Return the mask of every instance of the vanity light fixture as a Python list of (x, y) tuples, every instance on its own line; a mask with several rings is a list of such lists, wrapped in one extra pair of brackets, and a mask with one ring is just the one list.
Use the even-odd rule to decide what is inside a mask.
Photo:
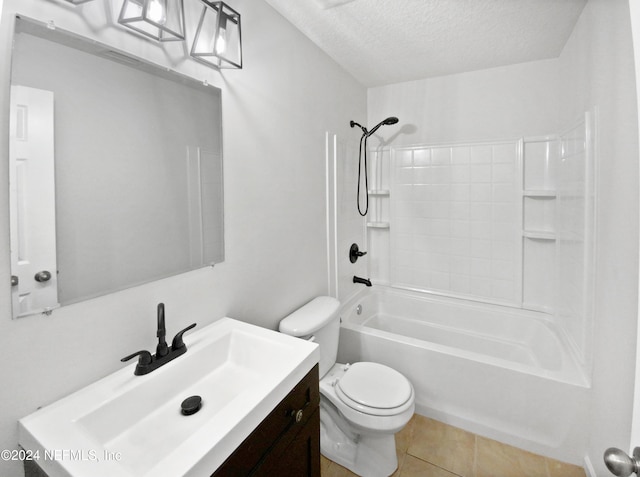
[(239, 13), (221, 1), (201, 0), (204, 5), (190, 54), (195, 59), (204, 64), (218, 68), (233, 68), (242, 69), (241, 21)]
[(185, 39), (185, 28), (183, 0), (124, 0), (118, 20), (119, 23), (135, 31), (158, 41), (180, 41)]

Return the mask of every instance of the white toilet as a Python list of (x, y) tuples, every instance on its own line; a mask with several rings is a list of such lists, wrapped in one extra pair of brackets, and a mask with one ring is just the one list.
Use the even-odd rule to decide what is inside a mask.
[(334, 298), (325, 296), (316, 298), (283, 319), (278, 327), (281, 333), (315, 341), (320, 347), (320, 361), (319, 366), (321, 399), (320, 406), (321, 434), (321, 452), (329, 459), (364, 477), (387, 477), (397, 469), (397, 460), (394, 434), (405, 426), (414, 413), (414, 393), (412, 385), (402, 374), (387, 366), (370, 362), (347, 364), (336, 363), (340, 326), (339, 301)]

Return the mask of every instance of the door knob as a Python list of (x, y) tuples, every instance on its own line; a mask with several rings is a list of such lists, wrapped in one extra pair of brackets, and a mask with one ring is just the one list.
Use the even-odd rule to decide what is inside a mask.
[(35, 274), (34, 279), (39, 282), (45, 282), (51, 279), (51, 274), (50, 272), (45, 270), (46, 271), (41, 271)]
[(605, 451), (604, 456), (604, 462), (611, 473), (619, 477), (627, 477), (634, 473), (638, 474), (640, 470), (640, 447), (636, 447), (633, 452), (633, 457), (631, 457), (621, 450), (616, 448), (610, 448)]
[(15, 275), (12, 275), (11, 278), (11, 286), (17, 286), (19, 283), (19, 277)]

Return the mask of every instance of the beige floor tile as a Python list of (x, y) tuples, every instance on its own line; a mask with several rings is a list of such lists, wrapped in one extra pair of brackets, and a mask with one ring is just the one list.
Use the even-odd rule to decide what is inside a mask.
[(328, 470), (330, 466), (331, 466), (333, 462), (324, 456), (322, 454), (320, 457), (320, 462), (321, 474), (322, 476), (327, 475)]
[(398, 466), (396, 470), (392, 475), (394, 477), (398, 477), (396, 476), (399, 475), (400, 468), (401, 470), (402, 463), (406, 454), (401, 452), (400, 450), (396, 449), (396, 453), (398, 464)]
[(476, 477), (547, 477), (547, 471), (546, 458), (496, 441), (478, 436), (477, 441), (476, 470)]
[(461, 429), (455, 428), (425, 417), (417, 415), (414, 422), (411, 441), (407, 453), (422, 460), (463, 477), (473, 477), (475, 445), (475, 435)]
[(401, 455), (398, 455), (398, 467), (391, 475), (391, 477), (400, 477), (400, 472), (402, 469), (402, 463), (404, 460), (405, 453)]
[(403, 464), (406, 457), (406, 453), (401, 453), (398, 449), (396, 450), (398, 461), (398, 466), (396, 470), (392, 475), (391, 477), (400, 477)]
[[(582, 468), (534, 454), (465, 431), (419, 415), (414, 415), (405, 428), (396, 435), (396, 447), (398, 458), (398, 468), (391, 477), (579, 477), (586, 477)], [(322, 456), (321, 461), (321, 477), (354, 477), (356, 474)]]
[(399, 432), (395, 435), (396, 447), (397, 451), (402, 454), (406, 453), (411, 441), (413, 435), (413, 431), (414, 427), (421, 416), (414, 414), (413, 416), (404, 428)]
[(358, 477), (356, 474), (343, 467), (336, 463), (331, 462), (331, 465), (327, 469), (321, 468), (321, 477)]
[(581, 467), (565, 463), (555, 460), (547, 458), (547, 464), (549, 475), (549, 477), (586, 477), (585, 471)]
[(434, 465), (417, 458), (410, 455), (407, 455), (405, 459), (404, 464), (398, 477), (458, 477), (455, 475)]

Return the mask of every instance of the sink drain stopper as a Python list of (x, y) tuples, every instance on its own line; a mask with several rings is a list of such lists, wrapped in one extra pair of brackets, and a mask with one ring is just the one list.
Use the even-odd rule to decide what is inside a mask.
[(202, 399), (199, 395), (195, 395), (187, 398), (181, 403), (181, 413), (184, 415), (190, 415), (194, 414), (199, 411), (202, 405)]

